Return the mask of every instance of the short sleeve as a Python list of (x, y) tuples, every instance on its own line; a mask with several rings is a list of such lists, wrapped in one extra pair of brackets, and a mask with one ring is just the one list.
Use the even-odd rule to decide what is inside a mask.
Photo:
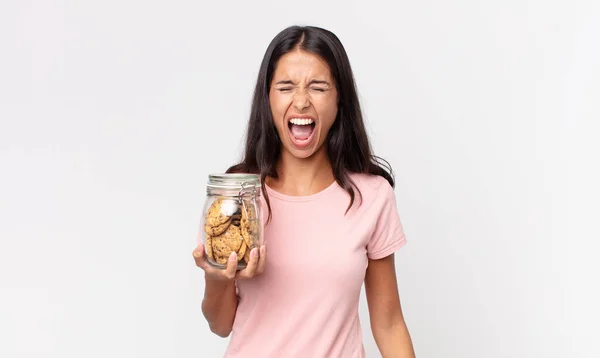
[(397, 208), (395, 194), (393, 188), (387, 181), (383, 180), (384, 181), (379, 187), (377, 201), (381, 204), (374, 206), (378, 212), (375, 228), (367, 244), (367, 254), (369, 259), (380, 259), (390, 255), (406, 244), (406, 237), (400, 219)]

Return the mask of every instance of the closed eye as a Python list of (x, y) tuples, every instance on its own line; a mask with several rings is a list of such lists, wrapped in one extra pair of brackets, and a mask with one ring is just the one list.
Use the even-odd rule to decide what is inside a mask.
[(328, 90), (329, 90), (329, 88), (317, 87), (312, 87), (311, 89), (314, 91), (320, 92), (324, 92)]

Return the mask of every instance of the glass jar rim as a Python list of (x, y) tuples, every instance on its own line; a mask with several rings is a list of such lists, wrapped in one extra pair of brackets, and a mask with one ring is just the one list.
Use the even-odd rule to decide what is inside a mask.
[(207, 187), (209, 188), (220, 189), (241, 189), (245, 188), (252, 187), (256, 188), (260, 186), (260, 176), (256, 174), (244, 173), (214, 173), (209, 175)]

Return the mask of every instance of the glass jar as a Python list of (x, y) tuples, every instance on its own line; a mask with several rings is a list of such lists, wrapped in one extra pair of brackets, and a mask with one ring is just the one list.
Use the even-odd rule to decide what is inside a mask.
[(238, 260), (237, 268), (242, 269), (247, 266), (250, 256), (250, 251), (254, 248), (259, 248), (263, 242), (263, 224), (260, 209), (260, 179), (258, 175), (252, 174), (211, 174), (208, 179), (206, 199), (203, 209), (201, 224), (202, 241), (204, 245), (208, 263), (217, 268), (226, 268), (228, 259), (232, 252), (236, 252)]

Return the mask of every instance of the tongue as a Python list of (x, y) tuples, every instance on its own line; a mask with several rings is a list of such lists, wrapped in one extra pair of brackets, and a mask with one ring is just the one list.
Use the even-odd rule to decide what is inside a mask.
[(291, 128), (291, 132), (293, 136), (297, 139), (302, 140), (308, 139), (312, 132), (312, 126), (310, 125), (300, 125), (292, 124)]

